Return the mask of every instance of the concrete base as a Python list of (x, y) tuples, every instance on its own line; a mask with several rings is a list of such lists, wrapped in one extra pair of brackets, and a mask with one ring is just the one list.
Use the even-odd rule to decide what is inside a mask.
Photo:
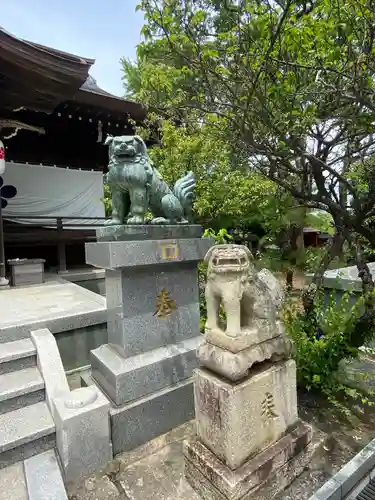
[(110, 412), (113, 452), (114, 455), (125, 451), (129, 451), (149, 441), (194, 418), (194, 410), (193, 381), (190, 379), (171, 387), (157, 392), (147, 397), (142, 398), (130, 404), (117, 408), (111, 408)]
[[(194, 410), (193, 379), (190, 378), (171, 387), (166, 388), (146, 397), (120, 407), (113, 405), (110, 411), (112, 443), (114, 456), (122, 452), (130, 451), (171, 430), (193, 419), (195, 414)], [(81, 385), (85, 387), (96, 383), (87, 372), (81, 376)]]
[(273, 445), (249, 460), (241, 467), (234, 471), (225, 466), (221, 461), (198, 440), (185, 442), (184, 448), (185, 464), (185, 476), (188, 482), (199, 495), (206, 500), (268, 500), (275, 497), (279, 492), (283, 490), (299, 475), (309, 463), (315, 447), (311, 443), (312, 431), (309, 426), (300, 421), (296, 428)]
[(202, 335), (195, 337), (176, 344), (172, 344), (138, 355), (126, 358), (117, 352), (116, 346), (104, 345), (91, 352), (92, 377), (117, 406), (125, 404), (180, 382), (192, 376), (193, 371), (197, 366), (196, 350), (203, 340)]

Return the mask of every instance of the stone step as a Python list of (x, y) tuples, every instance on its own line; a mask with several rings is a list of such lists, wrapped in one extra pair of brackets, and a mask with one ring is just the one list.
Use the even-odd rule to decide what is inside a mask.
[(19, 462), (4, 468), (0, 470), (0, 500), (29, 500), (26, 485), (24, 470), (24, 466), (23, 462)]
[(28, 496), (28, 500), (68, 500), (68, 499), (58, 461), (54, 450), (49, 450), (25, 460), (24, 465)]
[(22, 461), (18, 462), (0, 470), (0, 500), (68, 500), (62, 476), (56, 455), (55, 450), (49, 450)]
[(6, 373), (37, 365), (36, 364), (36, 349), (30, 338), (26, 339), (23, 339), (11, 342), (0, 343), (0, 375)]
[(45, 398), (44, 381), (37, 367), (31, 367), (16, 371), (11, 372), (0, 375), (0, 415), (9, 412), (16, 410), (22, 407), (34, 404), (44, 400)]
[(25, 407), (0, 415), (0, 469), (19, 461), (23, 460), (54, 447), (55, 445), (55, 426), (50, 412), (45, 402), (40, 402), (33, 405)]

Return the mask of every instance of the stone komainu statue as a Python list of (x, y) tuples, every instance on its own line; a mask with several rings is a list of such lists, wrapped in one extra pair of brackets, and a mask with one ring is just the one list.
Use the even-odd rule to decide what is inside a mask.
[(109, 147), (109, 164), (106, 179), (112, 194), (112, 219), (110, 224), (144, 224), (146, 212), (150, 211), (154, 217), (151, 223), (158, 224), (180, 224), (187, 223), (191, 214), (195, 188), (196, 184), (193, 172), (189, 172), (175, 183), (172, 191), (153, 164), (149, 157), (145, 143), (140, 136), (108, 136), (105, 142)]
[[(286, 359), (290, 356), (291, 343), (285, 334), (281, 314), (284, 297), (284, 291), (277, 279), (267, 270), (256, 272), (250, 252), (246, 246), (226, 244), (213, 246), (208, 252), (204, 260), (208, 263), (206, 290), (207, 319), (205, 327), (205, 342), (197, 349), (197, 356), (202, 364), (212, 370), (232, 380), (239, 380), (246, 375), (253, 364), (269, 360), (274, 361)], [(225, 319), (219, 314), (221, 305), (225, 313)]]
[[(205, 290), (207, 309), (206, 333), (222, 336), (223, 332), (228, 337), (234, 338), (248, 337), (249, 343), (256, 341), (254, 337), (259, 338), (263, 341), (280, 333), (279, 313), (284, 299), (284, 294), (281, 286), (276, 278), (268, 270), (263, 270), (258, 273), (253, 266), (251, 253), (246, 246), (229, 244), (213, 246), (204, 258), (208, 265), (206, 290)], [(226, 319), (225, 333), (219, 321), (219, 311), (221, 303), (225, 311)]]

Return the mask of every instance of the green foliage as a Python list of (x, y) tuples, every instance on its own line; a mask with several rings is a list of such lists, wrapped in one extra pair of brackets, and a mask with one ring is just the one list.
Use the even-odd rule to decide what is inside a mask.
[(354, 295), (347, 291), (339, 301), (332, 293), (326, 305), (322, 293), (315, 298), (315, 305), (313, 314), (307, 317), (305, 311), (300, 311), (291, 302), (286, 306), (284, 312), (284, 319), (287, 332), (294, 344), (294, 355), (297, 365), (297, 380), (299, 388), (323, 393), (326, 397), (331, 397), (341, 392), (348, 393), (348, 389), (343, 385), (339, 378), (340, 366), (343, 361), (357, 358), (360, 352), (359, 348), (373, 338), (373, 328), (363, 328), (358, 335), (358, 325), (362, 317), (364, 302), (363, 297), (359, 297), (355, 304), (351, 305)]
[(200, 316), (200, 331), (204, 334), (204, 329), (207, 318), (207, 312), (205, 296), (205, 288), (207, 272), (207, 265), (204, 263), (200, 263), (198, 266), (198, 276), (199, 294)]
[[(224, 130), (237, 154), (247, 159), (239, 164), (274, 181), (305, 207), (326, 209), (337, 219), (344, 217), (358, 233), (375, 242), (374, 230), (368, 224), (375, 206), (375, 183), (368, 182), (368, 192), (363, 192), (364, 185), (346, 176), (353, 162), (364, 161), (373, 154), (373, 128), (375, 108), (375, 48), (373, 32), (373, 6), (369, 0), (335, 2), (331, 0), (310, 3), (241, 1), (234, 5), (230, 2), (213, 0), (140, 0), (140, 7), (145, 13), (144, 40), (137, 48), (137, 60), (132, 68), (124, 67), (139, 100), (157, 110), (160, 115), (172, 117), (185, 126), (190, 124), (207, 126), (209, 121), (215, 130)], [(212, 205), (209, 200), (203, 210), (205, 215)], [(232, 185), (228, 177), (228, 189)]]
[(125, 98), (136, 100), (137, 98), (137, 91), (141, 85), (141, 75), (137, 64), (135, 64), (130, 60), (125, 58), (121, 58), (121, 63), (123, 67), (124, 74), (123, 76), (123, 80), (125, 84)]
[(311, 211), (307, 212), (305, 220), (305, 226), (314, 228), (318, 231), (332, 235), (335, 233), (334, 228), (332, 216), (329, 213), (321, 211)]
[(215, 240), (215, 244), (223, 244), (230, 243), (233, 239), (233, 237), (228, 233), (226, 229), (221, 229), (217, 231), (216, 231), (211, 228), (204, 230), (204, 234), (203, 237), (207, 238), (211, 238)]
[(325, 252), (326, 252), (326, 247), (315, 248), (313, 247), (309, 247), (304, 249), (304, 270), (309, 273), (313, 273), (317, 270)]
[(105, 181), (104, 183), (104, 195), (102, 199), (101, 200), (104, 205), (105, 211), (105, 215), (106, 217), (110, 217), (112, 213), (112, 201), (110, 189), (107, 183)]
[[(197, 181), (196, 196), (194, 207), (196, 221), (207, 227), (211, 227), (215, 229), (235, 227), (239, 225), (266, 224), (267, 219), (275, 216), (275, 210), (284, 211), (284, 206), (278, 206), (278, 200), (275, 196), (276, 192), (276, 185), (271, 181), (265, 179), (255, 172), (247, 172), (242, 159), (236, 155), (226, 137), (221, 134), (225, 125), (218, 119), (207, 120), (203, 125), (176, 126), (171, 120), (159, 120), (160, 133), (162, 137), (161, 145), (149, 148), (150, 157), (167, 182), (171, 185), (189, 169), (195, 173)], [(232, 167), (236, 162), (236, 169)]]

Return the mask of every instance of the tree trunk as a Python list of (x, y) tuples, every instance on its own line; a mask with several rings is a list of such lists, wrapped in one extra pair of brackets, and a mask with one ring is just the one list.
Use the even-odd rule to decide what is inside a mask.
[(355, 239), (356, 257), (356, 262), (358, 271), (358, 275), (362, 282), (362, 289), (365, 296), (370, 301), (371, 307), (373, 310), (374, 302), (373, 296), (374, 288), (374, 282), (371, 273), (363, 255), (360, 243), (358, 238)]
[(293, 282), (294, 272), (292, 268), (288, 268), (286, 272), (286, 286), (287, 292), (288, 294), (292, 292), (293, 290)]

